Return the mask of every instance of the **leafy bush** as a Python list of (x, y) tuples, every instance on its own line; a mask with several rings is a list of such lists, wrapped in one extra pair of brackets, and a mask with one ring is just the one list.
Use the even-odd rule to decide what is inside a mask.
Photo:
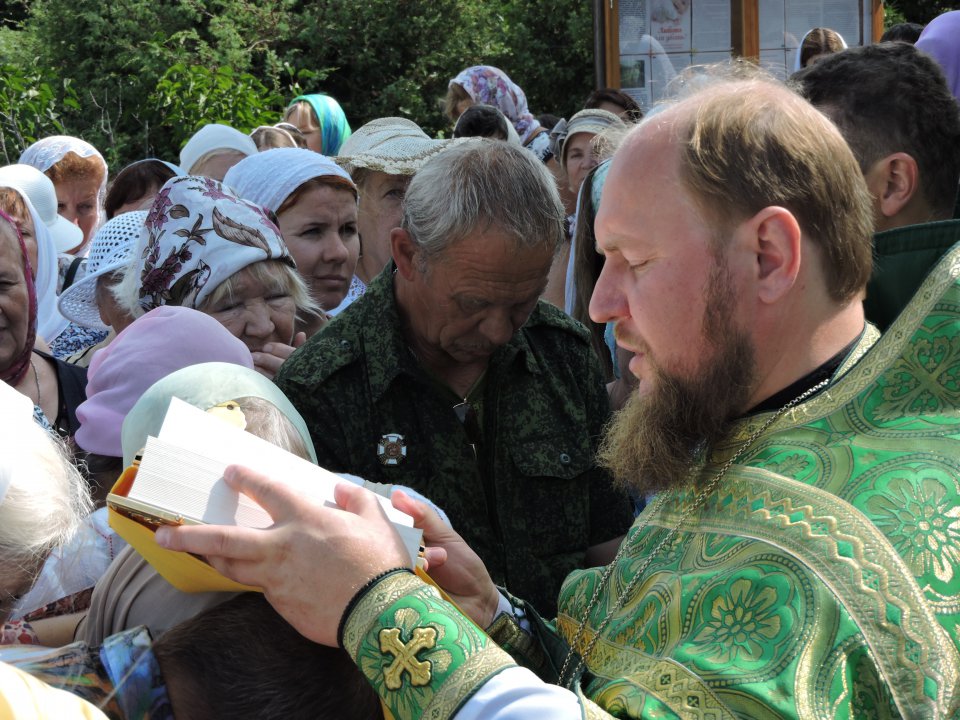
[(0, 148), (4, 164), (16, 163), (23, 149), (41, 137), (65, 132), (61, 119), (61, 108), (74, 109), (79, 107), (75, 91), (68, 81), (63, 81), (59, 96), (55, 89), (56, 83), (39, 70), (29, 71), (9, 63), (0, 65)]

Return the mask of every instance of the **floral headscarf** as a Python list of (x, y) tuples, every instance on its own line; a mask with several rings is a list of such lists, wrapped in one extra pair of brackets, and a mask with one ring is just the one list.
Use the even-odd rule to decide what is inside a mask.
[(5, 222), (11, 226), (16, 236), (22, 258), (22, 267), (28, 294), (28, 327), (26, 341), (22, 350), (12, 363), (0, 372), (0, 379), (12, 386), (16, 386), (24, 377), (30, 365), (34, 343), (36, 338), (37, 316), (37, 299), (32, 270), (24, 241), (17, 225), (6, 213), (0, 210), (0, 222)]
[(242, 199), (220, 183), (208, 177), (186, 176), (172, 178), (166, 182), (155, 198), (140, 235), (138, 264), (135, 270), (139, 275), (139, 304), (146, 311), (164, 305), (178, 305), (197, 309), (214, 289), (245, 267), (264, 260), (280, 260), (296, 268), (271, 214), (263, 208)]
[(522, 89), (510, 80), (505, 72), (493, 66), (473, 66), (460, 72), (449, 84), (459, 84), (470, 96), (475, 103), (495, 106), (512, 122), (522, 144), (526, 145), (531, 135), (539, 128), (540, 124), (529, 111), (526, 98)]
[(297, 96), (292, 100), (288, 109), (299, 102), (307, 102), (312, 108), (321, 132), (322, 144), (322, 155), (333, 156), (337, 155), (344, 141), (350, 137), (352, 131), (345, 115), (338, 102), (328, 95), (318, 93)]

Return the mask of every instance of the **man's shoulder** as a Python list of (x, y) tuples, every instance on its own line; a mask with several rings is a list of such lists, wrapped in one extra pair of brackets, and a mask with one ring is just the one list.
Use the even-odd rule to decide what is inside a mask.
[(362, 358), (364, 351), (377, 351), (377, 348), (368, 348), (362, 333), (363, 324), (355, 322), (358, 318), (358, 313), (351, 313), (339, 317), (332, 321), (297, 350), (290, 357), (281, 367), (276, 379), (277, 384), (283, 388), (285, 384), (305, 385), (316, 386), (323, 383), (334, 374), (352, 365)]
[(546, 338), (550, 337), (558, 339), (562, 342), (567, 342), (566, 337), (577, 340), (586, 347), (589, 347), (589, 334), (584, 325), (550, 303), (540, 299), (524, 327), (525, 331), (534, 338)]

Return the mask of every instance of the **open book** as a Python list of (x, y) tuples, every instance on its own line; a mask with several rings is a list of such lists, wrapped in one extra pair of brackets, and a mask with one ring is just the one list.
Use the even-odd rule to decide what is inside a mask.
[[(346, 480), (187, 403), (173, 397), (158, 436), (148, 438), (135, 478), (126, 495), (115, 493), (108, 494), (107, 505), (118, 513), (146, 525), (173, 524), (217, 524), (264, 528), (274, 524), (269, 514), (253, 500), (229, 488), (223, 480), (223, 473), (228, 464), (242, 465), (286, 484), (302, 496), (331, 507), (336, 507), (333, 492), (335, 485)], [(422, 531), (414, 528), (412, 518), (392, 507), (388, 499), (376, 496), (406, 546), (413, 568), (419, 553)]]

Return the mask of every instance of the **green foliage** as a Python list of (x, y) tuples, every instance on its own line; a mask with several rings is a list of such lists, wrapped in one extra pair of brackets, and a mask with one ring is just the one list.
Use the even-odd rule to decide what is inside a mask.
[(885, 0), (884, 7), (884, 27), (887, 28), (900, 22), (913, 22), (925, 25), (942, 13), (956, 9), (956, 3), (951, 0)]
[(167, 70), (158, 83), (150, 102), (157, 114), (163, 117), (165, 124), (177, 128), (187, 137), (208, 123), (222, 123), (248, 133), (260, 124), (271, 124), (279, 120), (283, 98), (266, 87), (250, 73), (237, 73), (229, 65), (212, 69), (202, 66), (177, 63)]
[[(520, 0), (139, 0), (31, 0), (0, 32), (0, 61), (16, 67), (15, 77), (37, 72), (63, 82), (46, 82), (54, 95), (45, 114), (36, 115), (39, 136), (63, 131), (80, 136), (98, 146), (113, 168), (147, 155), (175, 159), (182, 144), (200, 124), (221, 121), (243, 130), (277, 119), (288, 99), (302, 92), (326, 92), (339, 100), (354, 128), (378, 116), (401, 115), (416, 120), (429, 134), (450, 130), (439, 108), (450, 79), (463, 68), (477, 63), (501, 66), (526, 91), (532, 112), (573, 113), (592, 86), (592, 4), (577, 0), (555, 0), (549, 7)], [(11, 100), (0, 98), (0, 112), (9, 112)], [(66, 103), (67, 88), (74, 88), (73, 103)]]
[(38, 70), (26, 71), (14, 64), (1, 64), (0, 69), (0, 149), (4, 164), (16, 163), (23, 149), (41, 137), (64, 132), (59, 108), (75, 109), (79, 107), (75, 92), (68, 82), (64, 82), (59, 98), (54, 89), (54, 81), (47, 78)]

